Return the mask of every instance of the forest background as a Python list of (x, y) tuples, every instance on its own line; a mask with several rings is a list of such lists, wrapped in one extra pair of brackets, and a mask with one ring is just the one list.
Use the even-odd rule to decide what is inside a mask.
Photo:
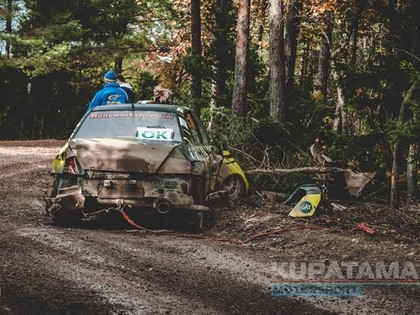
[[(415, 0), (236, 0), (150, 0), (146, 1), (130, 0), (0, 0), (0, 140), (66, 139), (78, 122), (95, 92), (102, 87), (104, 73), (111, 69), (123, 74), (134, 88), (138, 100), (151, 99), (155, 85), (160, 85), (172, 91), (171, 102), (194, 108), (208, 126), (214, 143), (219, 146), (227, 146), (246, 169), (283, 169), (297, 168), (314, 163), (308, 149), (316, 138), (322, 139), (325, 152), (338, 165), (360, 171), (376, 171), (376, 176), (365, 197), (388, 201), (394, 209), (418, 200), (418, 147), (420, 135), (419, 112), (420, 56), (420, 3)], [(258, 176), (253, 180), (255, 186), (290, 187), (307, 180), (307, 174), (298, 173), (286, 176)]]

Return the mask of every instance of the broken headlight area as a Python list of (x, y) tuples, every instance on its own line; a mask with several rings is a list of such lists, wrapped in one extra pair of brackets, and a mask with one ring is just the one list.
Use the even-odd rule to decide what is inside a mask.
[(62, 172), (65, 173), (77, 175), (84, 175), (84, 171), (80, 164), (74, 156), (70, 157), (65, 160)]

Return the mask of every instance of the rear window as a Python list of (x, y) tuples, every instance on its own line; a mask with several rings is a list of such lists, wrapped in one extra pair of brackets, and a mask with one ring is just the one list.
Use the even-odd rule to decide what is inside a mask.
[(158, 141), (182, 141), (176, 114), (171, 112), (147, 111), (128, 111), (109, 111), (91, 112), (81, 124), (79, 128), (73, 136), (74, 139), (89, 138), (102, 138), (125, 139), (153, 140)]

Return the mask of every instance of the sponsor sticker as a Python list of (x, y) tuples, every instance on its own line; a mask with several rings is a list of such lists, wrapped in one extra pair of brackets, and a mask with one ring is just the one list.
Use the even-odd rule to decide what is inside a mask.
[(139, 127), (138, 126), (136, 136), (138, 139), (145, 140), (170, 141), (173, 139), (173, 129), (161, 128), (151, 128)]

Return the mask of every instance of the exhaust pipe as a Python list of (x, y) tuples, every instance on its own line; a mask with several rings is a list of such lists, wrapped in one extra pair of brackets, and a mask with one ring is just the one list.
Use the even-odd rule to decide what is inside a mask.
[(170, 202), (165, 199), (159, 199), (155, 201), (154, 204), (158, 212), (163, 215), (167, 214), (169, 211), (171, 206)]

